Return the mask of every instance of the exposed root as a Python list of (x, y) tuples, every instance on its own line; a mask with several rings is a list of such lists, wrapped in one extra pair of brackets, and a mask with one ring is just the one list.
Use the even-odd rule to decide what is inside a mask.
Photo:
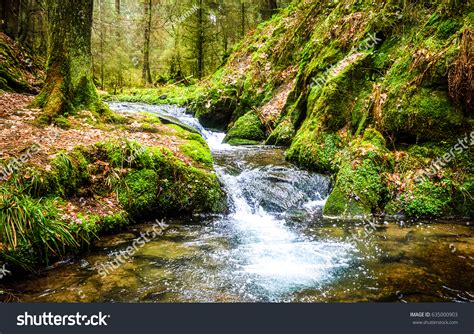
[(459, 55), (450, 68), (448, 76), (449, 88), (449, 93), (451, 97), (456, 103), (460, 105), (464, 104), (468, 110), (473, 110), (474, 106), (474, 82), (473, 78), (474, 68), (474, 30), (470, 29), (466, 29), (462, 34), (461, 46)]

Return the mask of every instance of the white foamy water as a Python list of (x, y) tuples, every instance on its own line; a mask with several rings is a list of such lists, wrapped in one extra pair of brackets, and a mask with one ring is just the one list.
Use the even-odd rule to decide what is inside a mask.
[[(349, 258), (348, 254), (351, 250), (351, 246), (343, 243), (311, 240), (304, 236), (300, 236), (286, 225), (284, 220), (279, 219), (265, 211), (262, 207), (252, 207), (243, 195), (240, 183), (243, 176), (221, 175), (233, 205), (232, 212), (229, 217), (233, 229), (239, 240), (238, 245), (227, 254), (218, 254), (232, 258), (231, 262), (237, 264), (232, 269), (236, 275), (240, 278), (238, 288), (245, 290), (253, 297), (264, 296), (270, 299), (277, 298), (284, 294), (306, 288), (316, 287), (328, 281), (332, 276), (335, 270), (349, 265)], [(306, 203), (312, 207), (322, 203), (322, 201), (313, 201)]]

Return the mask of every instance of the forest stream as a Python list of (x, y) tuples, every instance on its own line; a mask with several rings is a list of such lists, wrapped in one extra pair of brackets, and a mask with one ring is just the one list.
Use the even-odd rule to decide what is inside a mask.
[(197, 129), (207, 141), (214, 157), (216, 171), (228, 195), (229, 211), (223, 215), (163, 220), (168, 226), (163, 234), (143, 244), (124, 264), (103, 276), (98, 272), (122, 253), (145, 231), (150, 230), (153, 222), (136, 225), (120, 234), (102, 237), (87, 254), (14, 283), (12, 290), (21, 302), (349, 302), (378, 301), (395, 302), (474, 301), (472, 281), (474, 274), (473, 258), (466, 258), (458, 253), (474, 254), (473, 226), (467, 221), (408, 222), (401, 219), (389, 222), (339, 221), (322, 218), (322, 208), (331, 188), (330, 177), (302, 170), (285, 161), (283, 150), (274, 146), (232, 147), (222, 143), (225, 134), (204, 129), (195, 118), (185, 113), (185, 109), (174, 106), (157, 106), (129, 103), (110, 103), (111, 109), (122, 113), (144, 111), (169, 115)]

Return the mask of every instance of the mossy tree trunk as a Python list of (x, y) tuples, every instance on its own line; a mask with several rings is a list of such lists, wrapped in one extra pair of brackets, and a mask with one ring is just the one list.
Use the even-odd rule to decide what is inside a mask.
[(36, 100), (36, 104), (44, 109), (44, 115), (51, 121), (58, 116), (72, 114), (82, 110), (87, 110), (99, 112), (106, 110), (106, 106), (100, 99), (93, 81), (91, 43), (93, 12), (93, 0), (47, 0), (49, 27), (48, 65), (46, 81), (43, 89)]

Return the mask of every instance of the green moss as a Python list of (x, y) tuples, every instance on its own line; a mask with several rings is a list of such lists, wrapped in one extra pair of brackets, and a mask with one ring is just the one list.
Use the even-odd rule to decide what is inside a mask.
[(105, 97), (105, 100), (117, 102), (139, 102), (158, 105), (163, 104), (174, 104), (182, 106), (185, 106), (201, 96), (204, 92), (204, 87), (197, 85), (186, 86), (182, 85), (170, 85), (158, 88), (134, 88), (125, 90), (120, 94), (114, 95), (110, 94)]
[(114, 232), (119, 230), (128, 225), (129, 225), (129, 220), (128, 215), (129, 214), (124, 211), (123, 212), (119, 212), (114, 214), (108, 215), (102, 218), (101, 217), (101, 221), (102, 227), (101, 228), (102, 232)]
[(267, 145), (288, 146), (290, 145), (296, 133), (295, 128), (293, 124), (289, 118), (286, 118), (282, 121), (278, 125), (268, 138), (266, 142)]
[(245, 139), (241, 139), (235, 138), (237, 139), (231, 139), (226, 143), (233, 146), (253, 146), (262, 144), (262, 142), (261, 141), (257, 141)]
[(54, 117), (53, 124), (54, 124), (63, 129), (67, 129), (71, 128), (71, 124), (69, 120), (65, 117), (61, 115), (55, 118)]
[(378, 149), (385, 149), (386, 143), (386, 141), (382, 134), (376, 130), (372, 128), (366, 129), (363, 135), (362, 142), (366, 144), (371, 144), (375, 145)]
[(97, 146), (99, 150), (98, 153), (98, 157), (110, 163), (112, 167), (121, 168), (125, 167), (138, 168), (152, 168), (153, 164), (151, 155), (148, 149), (136, 141), (130, 140), (125, 140), (123, 141), (111, 141), (103, 143), (99, 143)]
[(180, 146), (183, 153), (197, 162), (202, 164), (207, 167), (212, 168), (213, 164), (213, 158), (207, 144), (204, 144), (200, 141), (193, 140), (189, 140), (188, 142)]
[(370, 215), (379, 209), (383, 198), (385, 189), (381, 175), (380, 167), (368, 158), (362, 161), (361, 165), (354, 168), (351, 164), (347, 163), (342, 166), (338, 172), (336, 181), (335, 188), (328, 199), (324, 209), (324, 214), (330, 216), (349, 216)]
[(156, 211), (158, 207), (158, 202), (157, 198), (158, 190), (158, 182), (159, 180), (158, 175), (154, 170), (146, 169), (135, 171), (128, 173), (119, 192), (119, 199), (124, 208), (133, 215), (138, 215), (144, 213)]
[(32, 187), (32, 192), (39, 196), (42, 195), (52, 194), (63, 197), (67, 197), (76, 194), (79, 188), (88, 181), (89, 176), (87, 170), (88, 162), (79, 150), (68, 153), (59, 153), (51, 162), (51, 172), (40, 171), (33, 174)]
[(437, 26), (437, 33), (440, 38), (445, 39), (449, 37), (454, 33), (461, 28), (463, 24), (457, 20), (451, 18), (444, 21)]
[[(119, 200), (126, 210), (134, 216), (146, 216), (152, 214), (162, 214), (171, 215), (206, 212), (219, 212), (225, 208), (225, 198), (216, 175), (205, 170), (186, 165), (173, 155), (171, 151), (154, 148), (146, 149), (147, 163), (134, 165), (139, 170), (132, 170), (122, 179), (118, 188)], [(190, 154), (202, 164), (212, 166), (212, 158), (207, 147), (203, 146), (200, 141), (190, 141), (184, 145), (184, 150), (190, 150)]]
[(166, 125), (170, 128), (174, 129), (174, 132), (170, 132), (169, 134), (176, 135), (181, 138), (187, 140), (192, 140), (196, 141), (200, 143), (204, 146), (208, 146), (204, 138), (198, 133), (188, 131), (178, 125), (172, 124), (169, 125)]
[(461, 130), (464, 117), (462, 111), (456, 108), (451, 102), (446, 92), (425, 88), (421, 88), (411, 96), (407, 92), (403, 98), (398, 99), (392, 98), (384, 110), (383, 121), (385, 130), (399, 136), (408, 135), (423, 140), (443, 139), (450, 138), (453, 131)]
[(286, 155), (287, 159), (291, 162), (294, 162), (309, 169), (321, 172), (334, 172), (337, 168), (334, 163), (335, 156), (339, 149), (341, 141), (337, 134), (329, 133), (322, 133), (319, 135), (313, 137), (311, 132), (307, 132), (301, 131), (296, 137)]
[(382, 211), (385, 203), (388, 191), (385, 178), (385, 174), (392, 171), (394, 162), (391, 156), (385, 146), (385, 140), (381, 134), (374, 129), (367, 129), (362, 137), (357, 138), (350, 143), (348, 147), (338, 153), (334, 159), (339, 167), (336, 178), (334, 189), (330, 195), (324, 209), (324, 214), (330, 216), (364, 216)]
[(347, 194), (342, 191), (338, 188), (333, 190), (324, 207), (323, 212), (324, 215), (330, 217), (334, 216), (337, 217), (354, 217), (354, 218), (366, 216), (372, 214), (371, 210), (365, 206), (359, 201), (352, 197), (347, 198)]
[(450, 191), (446, 190), (446, 185), (440, 184), (437, 185), (430, 181), (424, 181), (416, 185), (412, 195), (405, 199), (405, 211), (409, 216), (416, 217), (438, 217), (448, 212), (451, 202)]
[[(113, 124), (127, 124), (129, 123), (129, 119), (126, 117), (115, 112), (110, 112), (109, 114), (105, 115), (103, 119), (104, 121), (105, 122)], [(147, 121), (149, 121), (150, 123), (150, 121), (147, 117)]]
[(250, 111), (236, 121), (234, 125), (228, 132), (224, 142), (228, 143), (232, 140), (235, 144), (240, 140), (256, 142), (261, 142), (266, 138), (265, 133), (263, 125), (260, 120), (258, 116), (254, 111)]

